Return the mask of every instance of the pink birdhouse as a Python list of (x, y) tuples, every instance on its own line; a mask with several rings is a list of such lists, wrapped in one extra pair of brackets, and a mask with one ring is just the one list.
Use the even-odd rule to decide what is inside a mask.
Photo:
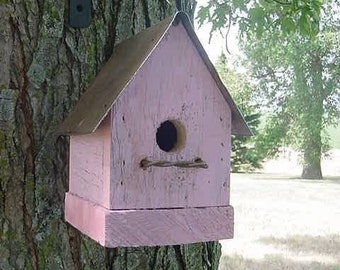
[(73, 111), (60, 126), (60, 133), (70, 136), (70, 157), (69, 188), (65, 200), (65, 220), (76, 228), (104, 246), (117, 247), (169, 245), (219, 240), (233, 237), (233, 208), (229, 204), (231, 134), (246, 135), (251, 134), (242, 116), (222, 82), (199, 41), (185, 13), (177, 14), (123, 42), (116, 47), (112, 56), (82, 96)]

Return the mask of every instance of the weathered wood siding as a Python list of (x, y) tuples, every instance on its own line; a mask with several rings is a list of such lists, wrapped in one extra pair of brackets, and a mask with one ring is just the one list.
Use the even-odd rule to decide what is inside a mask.
[[(112, 156), (111, 179), (111, 209), (161, 208), (215, 206), (229, 205), (229, 174), (231, 117), (230, 110), (221, 93), (181, 24), (177, 26), (171, 26), (165, 36), (144, 64), (118, 99), (112, 110)], [(179, 120), (184, 125), (186, 132), (186, 140), (185, 145), (181, 150), (167, 153), (161, 150), (156, 143), (156, 130), (162, 122), (171, 119)], [(209, 169), (157, 168), (141, 169), (139, 164), (142, 159), (175, 161), (182, 160), (191, 160), (198, 156), (208, 163)]]
[(110, 134), (110, 118), (108, 115), (95, 132), (87, 135), (74, 135), (70, 137), (70, 169), (69, 192), (78, 196), (107, 207), (109, 207), (110, 175), (110, 149), (111, 145)]
[(152, 246), (174, 245), (188, 243), (225, 239), (233, 237), (233, 208), (230, 206), (196, 208), (162, 209), (144, 210), (110, 210), (88, 201), (68, 193), (66, 196), (66, 217), (69, 222), (81, 231), (102, 245), (109, 247), (125, 247)]

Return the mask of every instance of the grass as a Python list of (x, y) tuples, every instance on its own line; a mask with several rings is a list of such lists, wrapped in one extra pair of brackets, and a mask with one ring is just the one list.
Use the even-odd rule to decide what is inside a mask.
[(340, 125), (336, 127), (329, 127), (327, 130), (328, 135), (329, 133), (330, 139), (331, 148), (336, 149), (340, 149)]
[(278, 248), (282, 248), (287, 249), (295, 253), (303, 253), (320, 254), (330, 256), (335, 260), (340, 261), (340, 235), (332, 234), (331, 235), (321, 236), (299, 235), (295, 235), (284, 238), (268, 237), (263, 237), (258, 241), (268, 245), (272, 245)]
[[(291, 170), (287, 164), (284, 175), (270, 174), (264, 172), (260, 174), (231, 174), (231, 203), (235, 210), (235, 234), (234, 239), (221, 241), (222, 247), (222, 256), (220, 262), (219, 270), (340, 270), (340, 228), (339, 224), (340, 216), (340, 202), (339, 198), (340, 190), (339, 181), (333, 180), (313, 181), (297, 179), (292, 179)], [(338, 166), (340, 160), (333, 160), (331, 166)], [(334, 179), (338, 179), (339, 174), (335, 175), (330, 174)], [(280, 161), (277, 166), (285, 166)]]
[(221, 260), (221, 265), (219, 270), (258, 270), (297, 270), (339, 270), (340, 266), (334, 263), (328, 264), (316, 261), (295, 261), (280, 255), (267, 255), (262, 259), (249, 259), (242, 256), (236, 255), (230, 256), (223, 256)]

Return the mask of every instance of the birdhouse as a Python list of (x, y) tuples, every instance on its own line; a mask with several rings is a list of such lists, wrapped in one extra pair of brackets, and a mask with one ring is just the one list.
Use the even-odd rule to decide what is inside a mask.
[(65, 200), (65, 220), (76, 228), (104, 246), (117, 247), (170, 245), (218, 240), (233, 237), (233, 208), (229, 205), (231, 134), (250, 135), (248, 127), (197, 38), (188, 18), (183, 12), (177, 14), (119, 44), (114, 50), (113, 55), (94, 79), (73, 110), (60, 127), (60, 133), (70, 136), (69, 187)]

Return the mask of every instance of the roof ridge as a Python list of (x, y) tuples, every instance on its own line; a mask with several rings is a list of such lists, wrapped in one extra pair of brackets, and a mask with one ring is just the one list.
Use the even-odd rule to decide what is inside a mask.
[[(135, 76), (138, 71), (156, 48), (172, 25), (175, 26), (181, 21), (186, 31), (211, 75), (226, 101), (229, 105), (232, 113), (232, 133), (239, 135), (252, 135), (241, 113), (234, 102), (230, 94), (222, 82), (216, 70), (195, 33), (189, 18), (185, 12), (178, 12), (157, 24), (142, 31), (118, 44), (114, 49), (111, 57), (88, 86), (84, 94), (81, 96), (74, 109), (59, 127), (57, 133), (62, 134), (85, 134), (94, 132), (107, 115), (117, 99)], [(91, 111), (90, 115), (87, 111)]]

